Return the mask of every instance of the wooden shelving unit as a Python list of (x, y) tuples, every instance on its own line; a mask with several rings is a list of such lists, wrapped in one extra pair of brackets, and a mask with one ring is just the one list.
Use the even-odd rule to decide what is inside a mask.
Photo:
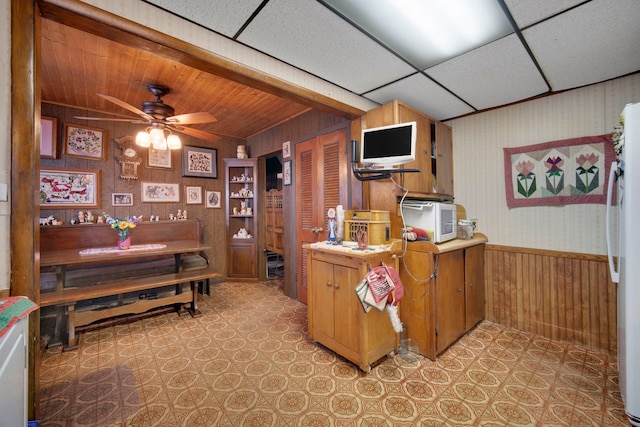
[(257, 159), (238, 159), (230, 158), (224, 159), (225, 165), (226, 193), (226, 219), (228, 248), (227, 259), (227, 280), (258, 281), (258, 263), (257, 240), (258, 224), (257, 169)]

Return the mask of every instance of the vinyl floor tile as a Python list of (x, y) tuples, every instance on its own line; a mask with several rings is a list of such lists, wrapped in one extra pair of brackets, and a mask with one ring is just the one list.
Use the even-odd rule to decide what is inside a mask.
[(40, 364), (40, 426), (188, 426), (281, 426), (552, 426), (628, 426), (620, 396), (615, 358), (560, 341), (555, 341), (484, 321), (434, 361), (419, 356), (412, 361), (393, 354), (365, 373), (346, 360), (307, 338), (306, 306), (285, 296), (274, 283), (224, 283), (212, 286), (212, 294), (199, 300), (202, 316), (197, 318), (170, 313), (83, 333), (78, 350), (62, 353), (60, 348), (42, 349)]

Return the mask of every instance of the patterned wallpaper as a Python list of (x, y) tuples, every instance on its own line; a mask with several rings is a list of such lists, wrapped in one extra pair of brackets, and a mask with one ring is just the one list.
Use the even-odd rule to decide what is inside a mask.
[(478, 218), (478, 230), (488, 236), (490, 244), (606, 255), (605, 230), (605, 206), (595, 204), (507, 208), (505, 195), (503, 157), (502, 149), (582, 136), (610, 133), (626, 103), (640, 102), (640, 73), (611, 81), (450, 121), (453, 131), (455, 201), (466, 208), (468, 218)]

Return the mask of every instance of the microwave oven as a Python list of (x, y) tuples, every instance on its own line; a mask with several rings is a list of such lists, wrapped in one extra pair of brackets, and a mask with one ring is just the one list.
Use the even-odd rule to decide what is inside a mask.
[(457, 237), (457, 210), (455, 204), (430, 201), (412, 200), (410, 201), (404, 201), (401, 205), (402, 214), (404, 221), (406, 227), (415, 227), (427, 231), (431, 240), (435, 243), (442, 243)]

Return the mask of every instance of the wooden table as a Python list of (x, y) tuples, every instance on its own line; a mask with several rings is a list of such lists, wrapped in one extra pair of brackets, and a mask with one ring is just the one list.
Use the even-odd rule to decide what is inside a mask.
[(119, 260), (128, 260), (165, 255), (174, 255), (175, 261), (175, 272), (181, 271), (181, 263), (182, 255), (189, 253), (199, 253), (211, 249), (211, 247), (196, 240), (185, 240), (181, 241), (168, 241), (161, 244), (165, 247), (154, 249), (137, 250), (136, 247), (146, 245), (133, 245), (132, 249), (87, 255), (81, 255), (81, 250), (75, 249), (63, 249), (56, 251), (49, 251), (41, 254), (40, 267), (55, 267), (56, 271), (56, 292), (62, 291), (66, 283), (66, 271), (68, 266), (83, 264), (99, 264), (103, 262), (113, 262)]

